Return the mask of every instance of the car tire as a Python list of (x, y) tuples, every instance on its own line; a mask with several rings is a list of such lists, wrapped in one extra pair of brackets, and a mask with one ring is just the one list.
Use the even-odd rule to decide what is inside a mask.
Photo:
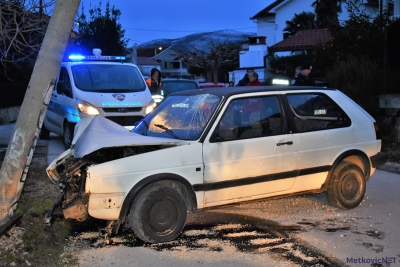
[(39, 138), (43, 140), (48, 140), (50, 137), (50, 132), (45, 126), (43, 122), (41, 129), (41, 131), (39, 135)]
[(173, 240), (179, 236), (185, 224), (187, 213), (185, 202), (181, 194), (176, 190), (170, 187), (158, 184), (154, 184), (147, 187), (140, 192), (133, 202), (130, 212), (128, 216), (129, 223), (136, 236), (143, 241), (150, 243), (156, 243), (165, 242)]
[(64, 125), (63, 134), (63, 143), (65, 147), (65, 149), (69, 149), (72, 143), (74, 132), (74, 125), (70, 123), (66, 122)]
[(366, 189), (366, 183), (365, 179), (364, 174), (360, 168), (356, 165), (352, 163), (346, 162), (341, 162), (335, 169), (330, 180), (326, 194), (327, 199), (332, 206), (342, 209), (351, 209), (357, 207), (362, 201), (364, 197)]

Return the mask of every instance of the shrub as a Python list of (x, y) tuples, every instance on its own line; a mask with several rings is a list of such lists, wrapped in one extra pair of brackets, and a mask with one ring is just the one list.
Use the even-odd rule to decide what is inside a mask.
[(381, 62), (371, 60), (366, 56), (350, 56), (347, 60), (339, 62), (332, 66), (331, 71), (327, 72), (326, 76), (329, 82), (331, 87), (339, 89), (355, 101), (361, 106), (369, 112), (372, 116), (376, 117), (379, 113), (379, 95), (387, 93), (400, 93), (396, 85), (400, 83), (400, 79), (399, 75), (393, 75), (397, 70), (388, 70), (385, 76), (383, 69), (379, 68)]

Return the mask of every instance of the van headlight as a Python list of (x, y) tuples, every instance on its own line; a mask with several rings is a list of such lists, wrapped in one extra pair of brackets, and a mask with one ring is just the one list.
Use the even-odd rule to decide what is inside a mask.
[(97, 115), (99, 114), (98, 110), (94, 106), (87, 102), (82, 100), (77, 99), (76, 103), (78, 110), (82, 113), (87, 114), (92, 116)]
[(150, 113), (152, 111), (153, 111), (157, 104), (154, 100), (155, 99), (152, 99), (148, 106), (146, 108), (146, 115)]

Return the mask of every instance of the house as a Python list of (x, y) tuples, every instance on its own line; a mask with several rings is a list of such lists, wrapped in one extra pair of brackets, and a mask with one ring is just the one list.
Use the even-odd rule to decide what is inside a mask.
[[(283, 40), (285, 36), (283, 29), (286, 28), (286, 21), (291, 20), (294, 16), (294, 14), (298, 14), (302, 12), (314, 12), (314, 8), (310, 5), (316, 0), (277, 0), (250, 18), (257, 23), (257, 35), (262, 36), (267, 36), (269, 45), (273, 45)], [(360, 0), (360, 10), (362, 10), (368, 15), (379, 14), (380, 2), (377, 0)], [(396, 16), (400, 16), (400, 0), (382, 0), (382, 9), (385, 10), (389, 9)], [(346, 5), (343, 3), (342, 11), (339, 15), (339, 22), (342, 22), (348, 19), (349, 15)]]
[(168, 47), (155, 55), (154, 58), (160, 65), (160, 70), (163, 77), (164, 78), (189, 78), (192, 76), (187, 70), (187, 66), (181, 61), (177, 55), (177, 51), (172, 48), (173, 47)]
[(134, 46), (133, 51), (129, 49), (129, 53), (133, 53), (132, 54), (131, 58), (133, 58), (132, 62), (135, 62), (145, 77), (149, 77), (151, 73), (151, 69), (155, 68), (159, 69), (161, 73), (163, 78), (187, 78), (192, 76), (188, 72), (186, 66), (176, 55), (177, 52), (171, 47), (165, 48), (161, 47), (155, 48), (146, 48), (138, 49)]
[[(253, 68), (259, 74), (259, 80), (263, 81), (271, 75), (268, 69), (268, 63), (265, 57), (270, 53), (282, 52), (287, 51), (291, 52), (298, 51), (306, 51), (311, 49), (320, 41), (329, 40), (329, 33), (324, 31), (316, 30), (302, 31), (288, 39), (283, 30), (286, 26), (286, 21), (292, 19), (294, 15), (303, 12), (314, 12), (314, 8), (311, 5), (315, 0), (276, 0), (253, 16), (249, 18), (257, 23), (257, 39), (255, 42), (249, 38), (248, 44), (243, 44), (240, 53), (240, 58), (239, 69), (229, 73), (229, 78), (236, 84), (245, 74), (247, 68)], [(400, 0), (365, 0), (361, 0), (360, 7), (367, 15), (379, 14), (379, 10), (389, 10), (395, 18), (400, 16)], [(339, 22), (347, 20), (349, 15), (345, 3), (342, 8), (342, 13), (339, 14)], [(260, 60), (263, 61), (261, 65)]]

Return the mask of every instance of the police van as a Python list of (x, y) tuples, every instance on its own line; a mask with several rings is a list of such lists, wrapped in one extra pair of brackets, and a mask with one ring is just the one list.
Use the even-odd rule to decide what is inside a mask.
[(93, 49), (93, 55), (89, 56), (77, 55), (69, 55), (67, 62), (62, 62), (58, 76), (56, 85), (53, 91), (42, 127), (40, 135), (40, 139), (48, 139), (51, 131), (52, 132), (63, 137), (63, 142), (66, 149), (69, 148), (73, 139), (75, 125), (82, 118), (98, 115), (105, 117), (129, 129), (134, 127), (135, 123), (153, 110), (155, 103), (148, 87), (140, 71), (137, 66), (131, 63), (127, 63), (124, 56), (103, 56), (100, 49)]

